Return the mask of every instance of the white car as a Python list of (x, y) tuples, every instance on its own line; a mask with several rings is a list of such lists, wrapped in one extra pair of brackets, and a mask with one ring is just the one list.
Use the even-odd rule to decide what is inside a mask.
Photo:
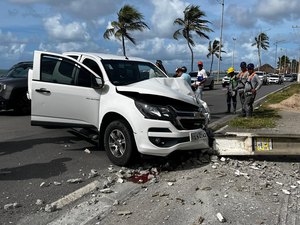
[(129, 164), (136, 153), (161, 156), (165, 156), (177, 150), (207, 149), (211, 143), (208, 134), (207, 126), (211, 118), (206, 103), (195, 98), (194, 93), (184, 79), (169, 78), (151, 62), (138, 58), (92, 53), (71, 52), (62, 54), (34, 51), (33, 69), (29, 71), (28, 86), (29, 97), (32, 101), (31, 120), (31, 125), (50, 125), (81, 128), (91, 128), (97, 131), (99, 138), (99, 147), (103, 146), (109, 158), (114, 164), (123, 166)]
[(281, 75), (275, 74), (270, 74), (272, 75), (268, 76), (268, 83), (273, 84), (271, 83), (275, 84), (273, 83), (278, 84), (282, 84), (283, 82), (283, 77)]
[(255, 72), (258, 77), (259, 77), (262, 82), (263, 86), (264, 85), (268, 84), (268, 81), (266, 73), (262, 71), (257, 71)]

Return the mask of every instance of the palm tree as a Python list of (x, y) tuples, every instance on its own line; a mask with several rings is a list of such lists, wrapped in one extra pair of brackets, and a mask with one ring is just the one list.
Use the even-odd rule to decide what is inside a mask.
[(112, 21), (111, 24), (112, 27), (107, 29), (102, 36), (106, 39), (110, 39), (111, 36), (113, 36), (119, 40), (122, 40), (123, 54), (126, 58), (125, 42), (125, 38), (127, 39), (135, 45), (136, 44), (135, 39), (131, 36), (129, 32), (131, 31), (135, 31), (137, 30), (142, 31), (147, 28), (149, 29), (149, 28), (146, 23), (142, 21), (145, 17), (132, 6), (128, 5), (124, 5), (117, 14), (118, 16), (118, 21)]
[(191, 52), (191, 71), (193, 71), (193, 63), (194, 57), (193, 53), (192, 46), (194, 47), (195, 46), (195, 42), (193, 40), (192, 32), (195, 32), (199, 37), (209, 39), (205, 32), (210, 32), (214, 31), (212, 30), (206, 25), (211, 22), (207, 21), (209, 20), (205, 20), (201, 19), (207, 15), (202, 11), (201, 11), (199, 6), (190, 5), (188, 6), (187, 6), (183, 12), (184, 14), (184, 18), (178, 18), (174, 20), (174, 25), (178, 25), (182, 27), (181, 28), (174, 32), (173, 37), (174, 39), (178, 40), (178, 36), (181, 35), (186, 39), (189, 48)]
[[(219, 55), (220, 41), (219, 41), (215, 39), (213, 42), (213, 44), (210, 40), (209, 43), (208, 48), (209, 54), (208, 52), (207, 57), (208, 59), (211, 55), (211, 60), (210, 73), (212, 72), (212, 68), (214, 59), (214, 55), (215, 56), (221, 60), (222, 60), (222, 57)], [(221, 50), (221, 52), (226, 53), (226, 51)], [(224, 45), (221, 45), (221, 49), (223, 46)]]
[(269, 47), (269, 38), (266, 33), (263, 32), (261, 33), (256, 37), (255, 36), (255, 41), (256, 42), (252, 43), (252, 47), (253, 46), (257, 45), (256, 46), (258, 50), (259, 67), (258, 70), (260, 69), (261, 65), (261, 48), (265, 50), (267, 50)]

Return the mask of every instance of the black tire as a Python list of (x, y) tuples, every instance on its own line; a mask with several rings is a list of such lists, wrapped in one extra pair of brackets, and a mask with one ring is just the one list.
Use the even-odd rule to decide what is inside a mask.
[(22, 115), (26, 114), (24, 115), (30, 114), (31, 110), (31, 101), (29, 100), (28, 99), (26, 95), (21, 95), (23, 96), (19, 96), (19, 98), (15, 99), (16, 102), (14, 106), (14, 110), (15, 114)]
[(212, 81), (209, 87), (211, 91), (212, 90), (214, 89), (214, 81)]
[(126, 121), (122, 120), (117, 120), (111, 122), (107, 127), (104, 134), (104, 148), (109, 159), (116, 165), (121, 166), (125, 166), (129, 164), (133, 159), (137, 152), (132, 130), (131, 130), (130, 126)]

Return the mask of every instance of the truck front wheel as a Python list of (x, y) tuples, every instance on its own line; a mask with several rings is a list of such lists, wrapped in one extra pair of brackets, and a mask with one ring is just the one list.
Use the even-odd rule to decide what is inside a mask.
[(129, 164), (133, 158), (136, 152), (136, 147), (132, 131), (129, 124), (126, 121), (122, 120), (115, 120), (117, 121), (112, 121), (107, 127), (104, 134), (104, 147), (108, 157), (113, 163), (119, 166), (124, 166)]

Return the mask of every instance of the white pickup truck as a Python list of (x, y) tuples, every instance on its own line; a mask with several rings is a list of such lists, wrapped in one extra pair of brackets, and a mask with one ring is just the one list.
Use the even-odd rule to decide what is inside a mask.
[(210, 118), (209, 111), (205, 102), (196, 99), (189, 85), (182, 79), (170, 78), (152, 63), (143, 59), (96, 53), (68, 52), (62, 54), (34, 51), (33, 69), (29, 71), (28, 86), (28, 95), (32, 102), (31, 107), (31, 124), (39, 126), (58, 126), (82, 128), (91, 128), (97, 131), (99, 142), (99, 148), (104, 148), (109, 158), (114, 164), (122, 166), (129, 164), (137, 153), (161, 156), (166, 156), (174, 151), (179, 150), (208, 149), (210, 141), (207, 128)]

